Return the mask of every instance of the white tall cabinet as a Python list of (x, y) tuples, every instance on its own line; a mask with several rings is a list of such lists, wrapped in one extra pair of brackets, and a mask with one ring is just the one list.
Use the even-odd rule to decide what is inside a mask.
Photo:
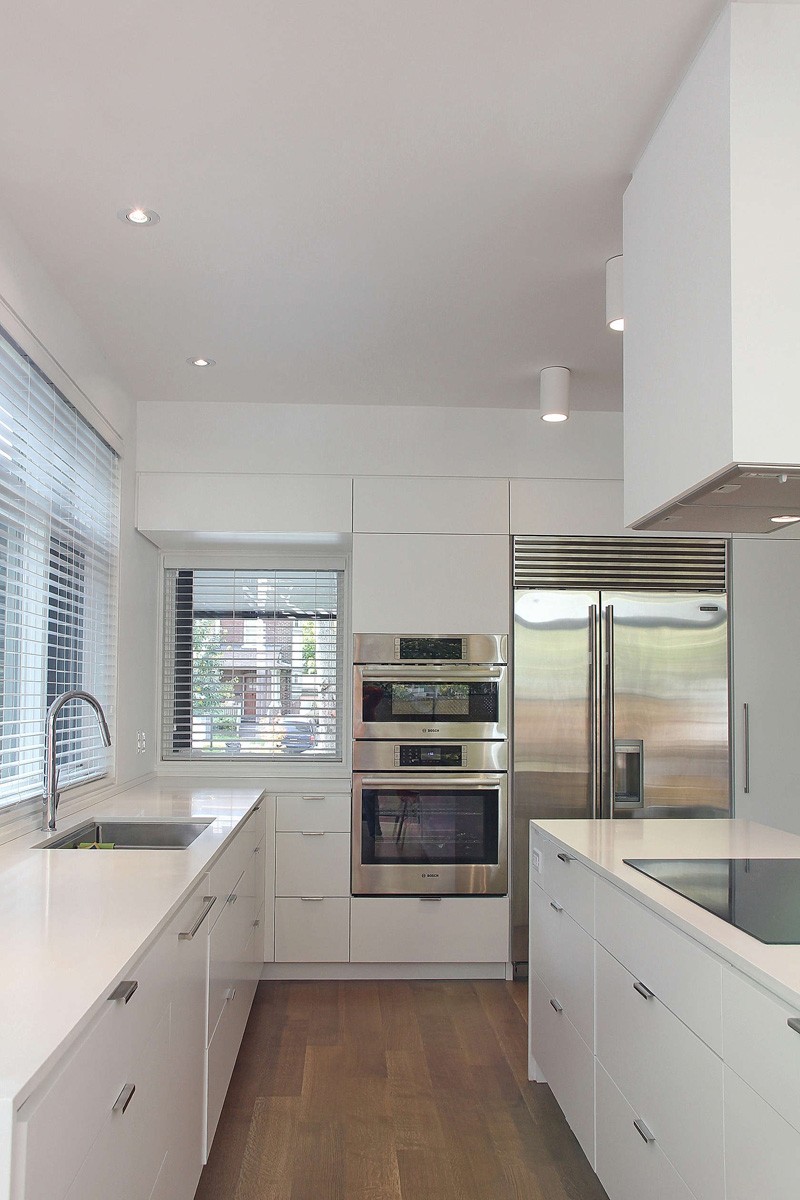
[(800, 834), (800, 796), (797, 785), (796, 746), (800, 721), (800, 672), (797, 667), (800, 638), (800, 542), (736, 537), (732, 543), (732, 594), (734, 815)]

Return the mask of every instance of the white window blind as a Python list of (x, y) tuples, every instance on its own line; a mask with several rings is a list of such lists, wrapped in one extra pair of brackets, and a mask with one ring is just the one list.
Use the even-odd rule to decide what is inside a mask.
[(334, 570), (203, 569), (166, 570), (162, 758), (167, 759), (211, 759), (226, 755), (247, 758), (316, 759), (335, 760), (341, 757), (338, 706), (342, 657), (338, 619), (342, 572)]
[[(0, 330), (0, 599), (2, 718), (0, 725), (0, 806), (7, 807), (42, 794), (47, 707), (62, 693), (76, 687), (91, 691), (106, 708), (113, 701), (115, 668), (116, 572), (118, 545), (118, 457), (6, 333)], [(105, 775), (109, 769), (111, 752), (103, 746), (94, 716), (85, 705), (68, 704), (62, 711), (57, 727), (57, 760), (61, 788)]]

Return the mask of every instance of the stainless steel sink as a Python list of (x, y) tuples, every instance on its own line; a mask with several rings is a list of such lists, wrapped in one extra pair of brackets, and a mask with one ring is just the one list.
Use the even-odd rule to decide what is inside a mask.
[(212, 819), (187, 822), (179, 821), (128, 821), (118, 820), (90, 821), (72, 829), (67, 833), (38, 844), (36, 848), (53, 849), (74, 849), (85, 843), (100, 843), (102, 848), (127, 849), (185, 849), (212, 824)]

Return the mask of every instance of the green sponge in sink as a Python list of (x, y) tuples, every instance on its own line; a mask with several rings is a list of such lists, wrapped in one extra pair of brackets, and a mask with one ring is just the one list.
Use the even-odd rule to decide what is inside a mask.
[(111, 849), (115, 848), (115, 843), (109, 842), (86, 841), (78, 844), (77, 848), (82, 849)]

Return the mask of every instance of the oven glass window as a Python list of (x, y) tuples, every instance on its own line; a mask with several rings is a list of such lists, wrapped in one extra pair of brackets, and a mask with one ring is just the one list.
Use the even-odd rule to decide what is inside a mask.
[(362, 792), (362, 864), (493, 864), (498, 862), (498, 829), (499, 793), (496, 787), (487, 787), (481, 790), (457, 788), (433, 789), (413, 786), (405, 789), (383, 788), (364, 788)]
[(406, 681), (398, 682), (369, 680), (362, 683), (362, 713), (364, 723), (407, 722), (434, 719), (443, 722), (497, 722), (499, 687), (498, 682), (466, 682)]

